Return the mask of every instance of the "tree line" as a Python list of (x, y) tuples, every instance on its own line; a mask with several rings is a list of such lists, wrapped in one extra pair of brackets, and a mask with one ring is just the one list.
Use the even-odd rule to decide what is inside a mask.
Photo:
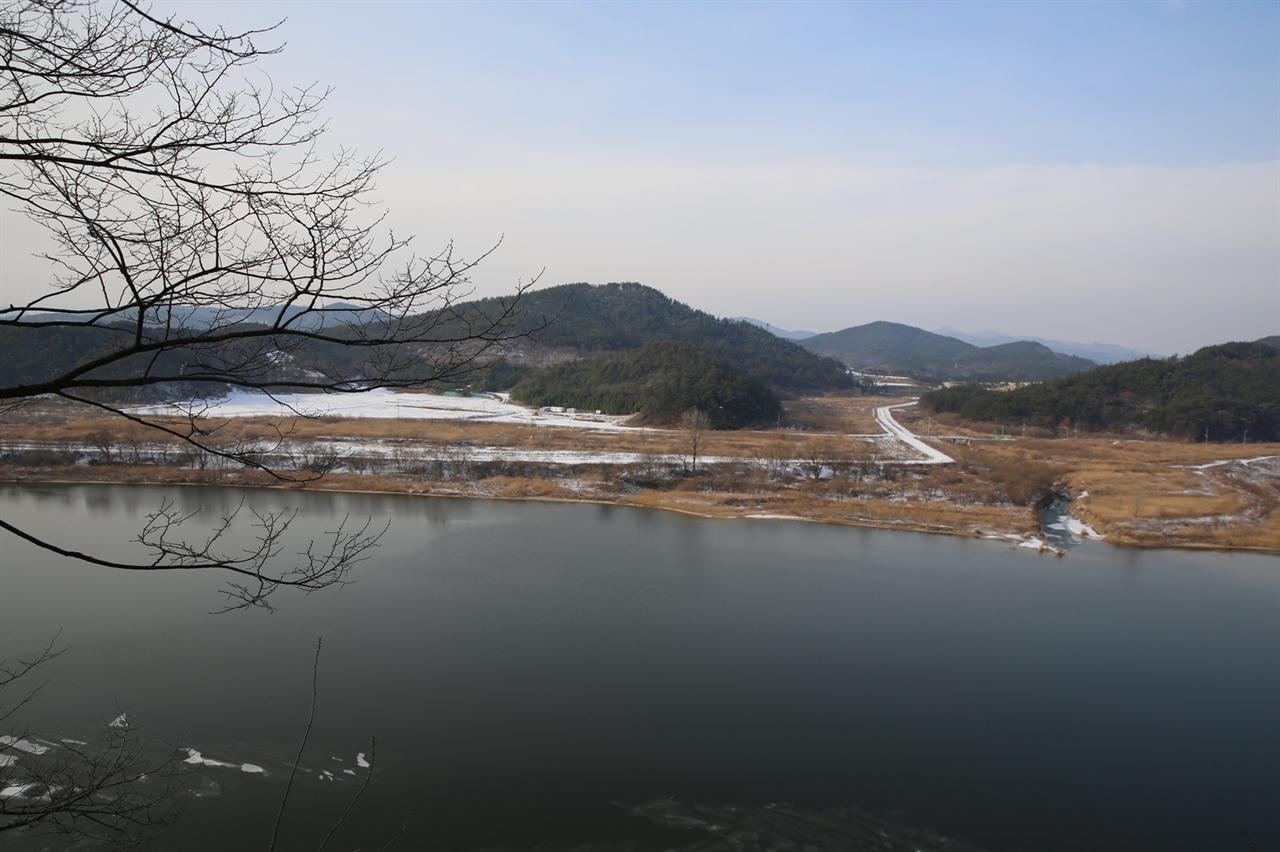
[(1120, 432), (1138, 429), (1163, 436), (1202, 441), (1280, 441), (1280, 349), (1261, 343), (1238, 342), (1206, 347), (1183, 359), (1143, 359), (1116, 364), (1006, 392), (991, 391), (973, 383), (931, 391), (922, 397), (922, 405), (936, 413), (951, 412), (974, 421), (1035, 426), (1056, 430), (1065, 428)]
[(692, 345), (677, 341), (655, 341), (636, 350), (564, 363), (557, 366), (530, 371), (511, 389), (512, 399), (534, 406), (556, 405), (615, 414), (637, 414), (642, 422), (667, 425), (679, 423), (684, 413), (694, 408), (706, 414), (713, 429), (734, 429), (758, 423), (775, 423), (783, 411), (778, 396), (759, 380), (740, 371), (735, 366)]

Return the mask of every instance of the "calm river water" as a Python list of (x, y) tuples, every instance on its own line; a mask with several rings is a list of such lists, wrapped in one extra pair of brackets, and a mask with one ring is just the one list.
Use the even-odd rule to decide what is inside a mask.
[(146, 718), (151, 732), (223, 762), (262, 765), (265, 776), (227, 767), (197, 766), (192, 777), (211, 795), (194, 800), (176, 829), (148, 849), (218, 849), (267, 844), (291, 756), (306, 724), (316, 639), (324, 637), (313, 741), (285, 821), (283, 848), (314, 848), (353, 791), (357, 757), (376, 735), (378, 771), (335, 848), (378, 848), (412, 815), (400, 848), (473, 849), (644, 839), (674, 845), (702, 838), (651, 825), (618, 807), (669, 796), (688, 804), (856, 806), (997, 850), (1248, 850), (1280, 847), (1280, 561), (1272, 557), (1123, 549), (1084, 543), (1062, 560), (988, 541), (766, 520), (715, 521), (615, 507), (194, 488), (0, 486), (0, 515), (75, 548), (125, 556), (140, 519), (167, 496), (211, 521), (246, 498), (258, 509), (300, 507), (299, 543), (350, 516), (393, 519), (383, 545), (346, 588), (276, 597), (279, 611), (213, 615), (222, 578), (206, 574), (137, 575), (65, 562), (6, 537), (0, 556), (0, 647), (8, 658), (23, 656), (58, 632), (71, 649), (48, 669), (51, 681), (22, 721), (71, 737), (125, 712)]

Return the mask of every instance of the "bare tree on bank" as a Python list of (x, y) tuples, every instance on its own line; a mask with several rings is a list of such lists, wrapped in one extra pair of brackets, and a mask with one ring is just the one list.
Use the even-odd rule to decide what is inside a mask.
[[(129, 407), (139, 396), (202, 399), (233, 389), (346, 393), (457, 382), (493, 360), (519, 332), (521, 286), (485, 314), (463, 307), (476, 262), (455, 257), (451, 246), (426, 256), (414, 254), (410, 239), (385, 231), (371, 196), (383, 159), (323, 148), (323, 87), (277, 90), (258, 65), (280, 48), (256, 44), (275, 28), (232, 33), (157, 14), (133, 0), (0, 0), (0, 192), (10, 212), (39, 224), (50, 239), (43, 292), (17, 299), (9, 287), (0, 306), (0, 346), (13, 353), (51, 339), (63, 342), (23, 374), (0, 376), (0, 417), (45, 396), (151, 428), (205, 456), (263, 472), (282, 482), (306, 483), (320, 472), (278, 461), (287, 426), (270, 441), (235, 443), (220, 440), (197, 400), (179, 417), (151, 417)], [(175, 762), (148, 763), (136, 728), (122, 719), (92, 745), (67, 743), (48, 749), (19, 729), (0, 738), (0, 831), (57, 830), (121, 843), (169, 824), (174, 787), (163, 781)], [(133, 563), (81, 552), (0, 518), (0, 530), (47, 551), (115, 570), (215, 570), (228, 572), (227, 609), (271, 606), (271, 594), (282, 587), (312, 591), (348, 581), (348, 571), (378, 545), (380, 526), (343, 523), (296, 554), (284, 552), (293, 515), (240, 508), (188, 537), (192, 519), (167, 502), (143, 520), (136, 540), (147, 554)], [(49, 651), (0, 670), (0, 687), (27, 680), (55, 655)], [(249, 545), (231, 541), (238, 524), (252, 526)]]
[[(0, 344), (17, 349), (49, 334), (80, 342), (67, 358), (54, 357), (20, 377), (0, 377), (0, 414), (45, 395), (147, 426), (204, 454), (290, 482), (306, 482), (324, 471), (285, 467), (275, 454), (288, 432), (284, 426), (273, 439), (236, 443), (217, 440), (197, 401), (180, 417), (151, 417), (126, 407), (130, 393), (216, 397), (228, 388), (346, 393), (457, 382), (493, 359), (518, 334), (520, 287), (487, 314), (462, 308), (475, 262), (456, 259), (450, 246), (429, 258), (413, 254), (409, 239), (381, 232), (381, 217), (368, 209), (382, 159), (323, 149), (320, 113), (328, 91), (317, 87), (276, 91), (256, 64), (279, 50), (256, 46), (272, 29), (232, 33), (154, 14), (132, 0), (11, 0), (0, 7), (0, 195), (51, 235), (48, 288), (20, 303), (0, 306)], [(311, 590), (338, 582), (378, 538), (367, 529), (337, 528), (319, 554), (275, 568), (288, 516), (257, 516), (258, 547), (247, 559), (218, 551), (224, 527), (194, 546), (173, 536), (184, 519), (163, 508), (139, 540), (151, 550), (147, 560), (108, 567), (142, 570), (224, 568), (240, 576), (229, 597), (233, 605), (264, 605), (269, 591), (285, 585)], [(6, 531), (76, 559), (86, 557), (0, 521)]]
[(699, 455), (703, 452), (708, 432), (713, 428), (709, 414), (696, 407), (684, 412), (681, 417), (681, 439), (684, 458), (688, 459), (687, 464), (690, 473), (696, 473)]

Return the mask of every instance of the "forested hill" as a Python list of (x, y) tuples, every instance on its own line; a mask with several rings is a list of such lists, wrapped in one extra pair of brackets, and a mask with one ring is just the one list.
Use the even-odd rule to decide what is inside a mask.
[[(521, 302), (526, 312), (522, 327), (531, 331), (536, 346), (570, 350), (579, 357), (638, 349), (654, 341), (671, 340), (687, 343), (732, 364), (736, 368), (778, 390), (793, 393), (847, 389), (855, 386), (845, 367), (833, 359), (822, 357), (746, 322), (717, 318), (667, 297), (658, 290), (635, 283), (581, 284), (563, 285), (525, 293)], [(497, 309), (498, 300), (480, 300), (473, 305), (480, 310)]]
[(800, 345), (816, 353), (835, 358), (856, 369), (883, 374), (908, 373), (922, 378), (939, 379), (969, 378), (985, 381), (1038, 381), (1066, 375), (1096, 366), (1095, 362), (1074, 356), (1057, 353), (1038, 343), (1023, 341), (987, 347), (978, 347), (960, 340), (902, 324), (880, 321), (835, 332), (816, 335), (799, 341)]
[(1259, 339), (1257, 342), (1261, 344), (1268, 345), (1272, 347), (1280, 349), (1280, 334)]
[(773, 423), (782, 414), (779, 398), (760, 381), (743, 373), (731, 364), (692, 345), (676, 341), (654, 341), (636, 350), (608, 354), (532, 371), (512, 388), (512, 399), (534, 406), (558, 405), (615, 414), (639, 414), (641, 421), (658, 424), (677, 423), (683, 412), (696, 407), (709, 415), (714, 429), (734, 429), (758, 423)]
[(989, 391), (972, 384), (942, 389), (925, 394), (921, 404), (935, 412), (953, 412), (975, 421), (1033, 425), (1056, 429), (1063, 426), (1098, 431), (1121, 431), (1140, 429), (1165, 436), (1214, 441), (1280, 441), (1280, 350), (1268, 344), (1239, 342), (1208, 347), (1182, 359), (1144, 359), (1105, 366), (1074, 375), (1006, 392)]
[[(670, 299), (655, 289), (636, 284), (574, 284), (527, 292), (522, 298), (523, 320), (517, 331), (528, 331), (532, 338), (511, 349), (509, 363), (483, 373), (459, 378), (462, 383), (478, 381), (493, 389), (508, 389), (534, 366), (622, 351), (638, 350), (649, 342), (668, 340), (683, 341), (723, 360), (778, 391), (795, 394), (854, 388), (856, 384), (842, 364), (819, 356), (748, 323), (717, 318)], [(112, 327), (50, 328), (26, 329), (0, 327), (0, 371), (13, 383), (34, 385), (93, 360), (133, 333), (127, 325)], [(312, 370), (358, 382), (371, 372), (365, 361), (380, 353), (326, 343), (291, 348), (279, 358), (269, 378), (281, 383), (305, 379)], [(498, 317), (511, 300), (488, 299), (453, 306), (437, 329), (444, 337), (454, 330), (465, 335), (467, 324), (481, 312)], [(95, 372), (90, 378), (113, 378), (127, 374), (141, 374), (148, 366), (142, 357)], [(201, 362), (194, 353), (179, 350), (165, 356), (176, 364), (170, 373), (179, 373), (181, 364)], [(360, 321), (352, 312), (341, 311), (332, 315), (344, 320)], [(157, 387), (147, 393), (162, 396), (173, 388)], [(247, 315), (229, 317), (249, 327)]]

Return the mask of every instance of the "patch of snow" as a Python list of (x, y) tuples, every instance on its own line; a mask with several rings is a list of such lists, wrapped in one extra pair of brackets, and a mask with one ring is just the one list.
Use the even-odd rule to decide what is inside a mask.
[(1247, 467), (1251, 464), (1277, 458), (1280, 458), (1280, 456), (1270, 455), (1244, 459), (1229, 459), (1216, 461), (1199, 465), (1171, 465), (1176, 469), (1187, 469), (1197, 471), (1202, 471), (1217, 467), (1238, 463)]
[(573, 414), (530, 409), (510, 402), (504, 397), (486, 398), (459, 397), (381, 389), (349, 393), (315, 394), (296, 393), (274, 394), (238, 390), (221, 399), (138, 407), (130, 410), (138, 414), (167, 416), (236, 417), (330, 417), (387, 419), (479, 420), (491, 422), (572, 427), (609, 431), (636, 431), (640, 428), (621, 425), (627, 417), (581, 413)]
[(1077, 537), (1089, 539), (1101, 540), (1106, 537), (1100, 534), (1089, 525), (1075, 518), (1068, 515), (1065, 520), (1067, 530)]

